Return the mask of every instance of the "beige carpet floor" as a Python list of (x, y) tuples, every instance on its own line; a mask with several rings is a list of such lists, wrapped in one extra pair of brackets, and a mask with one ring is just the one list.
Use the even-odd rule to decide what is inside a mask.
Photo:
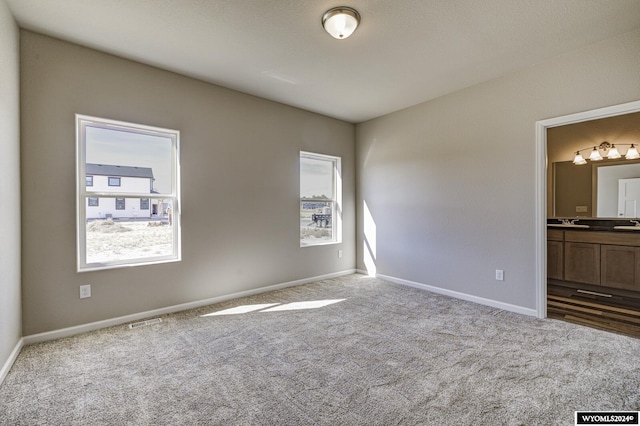
[(575, 410), (640, 410), (640, 340), (554, 320), (542, 320), (425, 292), (357, 274), (235, 300), (162, 317), (162, 323), (134, 329), (121, 326), (25, 347), (0, 388), (0, 425), (485, 425), (573, 425)]

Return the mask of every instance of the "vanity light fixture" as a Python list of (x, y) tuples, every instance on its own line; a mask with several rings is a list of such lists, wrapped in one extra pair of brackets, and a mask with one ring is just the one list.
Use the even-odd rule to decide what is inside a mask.
[(322, 24), (325, 30), (333, 37), (337, 39), (347, 39), (356, 29), (360, 22), (360, 14), (355, 9), (344, 6), (340, 6), (328, 10), (322, 17)]
[(587, 163), (587, 162), (580, 153), (578, 150), (576, 153), (575, 159), (574, 157), (573, 163), (577, 165), (582, 165)]
[[(607, 158), (610, 159), (616, 159), (621, 158), (621, 155), (615, 146), (615, 144), (612, 144), (607, 154)], [(628, 150), (627, 154), (629, 152)]]
[[(576, 151), (573, 163), (577, 165), (582, 165), (587, 163), (581, 152), (592, 148), (592, 150), (588, 158), (591, 161), (600, 161), (605, 157), (608, 159), (617, 159), (622, 157), (616, 146), (604, 140), (600, 145), (581, 149)], [(638, 159), (640, 158), (640, 154), (634, 144), (618, 144), (621, 145), (628, 145), (630, 146), (625, 155), (625, 159), (629, 160)], [(599, 152), (601, 151), (605, 152), (604, 156)]]
[(633, 145), (632, 143), (631, 146), (627, 152), (625, 156), (626, 159), (636, 159), (640, 158), (640, 155), (635, 147), (634, 143)]
[(603, 158), (596, 147), (594, 147), (589, 157), (590, 160), (593, 161), (599, 161), (603, 160)]

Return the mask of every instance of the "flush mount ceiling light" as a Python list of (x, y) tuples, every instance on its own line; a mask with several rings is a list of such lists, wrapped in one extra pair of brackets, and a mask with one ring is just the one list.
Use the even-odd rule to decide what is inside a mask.
[(355, 9), (344, 6), (329, 9), (322, 17), (322, 24), (325, 30), (333, 37), (337, 39), (344, 39), (350, 36), (356, 29), (360, 22), (360, 14)]
[[(588, 159), (592, 161), (601, 161), (605, 157), (608, 159), (617, 159), (622, 157), (615, 145), (605, 141), (600, 144), (601, 145), (581, 149), (576, 152), (573, 162), (574, 164), (579, 165), (587, 164), (587, 162), (580, 152), (590, 149), (592, 149)], [(631, 160), (640, 158), (640, 154), (637, 150), (635, 144), (618, 144), (624, 146), (630, 146), (625, 155), (625, 159)], [(600, 151), (606, 152), (604, 157), (600, 153)]]

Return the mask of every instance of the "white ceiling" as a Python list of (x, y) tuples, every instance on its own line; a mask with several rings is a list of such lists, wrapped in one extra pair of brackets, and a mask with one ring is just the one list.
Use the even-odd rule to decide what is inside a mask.
[[(592, 43), (640, 28), (640, 0), (232, 0), (5, 0), (21, 27), (244, 92), (351, 122), (361, 122), (521, 69)], [(337, 40), (324, 33), (320, 19), (327, 9), (342, 5), (356, 8), (362, 16), (361, 25), (350, 39)]]

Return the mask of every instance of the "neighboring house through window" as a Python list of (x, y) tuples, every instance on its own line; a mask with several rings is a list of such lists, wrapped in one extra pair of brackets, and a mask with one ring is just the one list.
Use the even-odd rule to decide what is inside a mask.
[[(180, 237), (179, 157), (179, 131), (80, 115), (76, 115), (78, 164), (77, 173), (78, 270), (82, 271), (181, 260)], [(171, 221), (165, 213), (170, 206)]]
[(302, 247), (316, 245), (336, 243), (342, 242), (342, 208), (341, 161), (340, 157), (304, 152), (300, 152), (300, 243)]
[[(125, 166), (109, 164), (85, 163), (85, 172), (92, 177), (92, 184), (88, 192), (97, 193), (110, 192), (114, 194), (127, 193), (134, 193), (143, 194), (148, 197), (153, 193), (152, 189), (155, 179), (152, 167)], [(88, 220), (110, 218), (114, 219), (147, 217), (151, 218), (151, 214), (148, 210), (144, 212), (137, 211), (137, 205), (142, 202), (142, 198), (134, 202), (132, 198), (129, 202), (121, 196), (117, 198), (104, 197), (100, 205), (100, 209), (87, 209), (86, 216)], [(148, 202), (149, 198), (143, 198)]]

